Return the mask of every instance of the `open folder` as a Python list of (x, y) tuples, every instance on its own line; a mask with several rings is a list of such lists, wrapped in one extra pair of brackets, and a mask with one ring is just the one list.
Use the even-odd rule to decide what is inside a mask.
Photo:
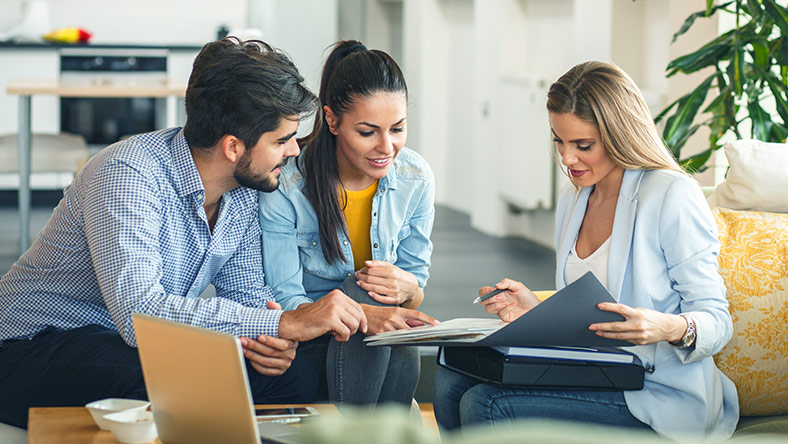
[(526, 347), (539, 346), (612, 347), (619, 346), (632, 346), (630, 342), (600, 337), (587, 328), (591, 324), (603, 322), (624, 321), (623, 315), (600, 310), (597, 305), (603, 302), (616, 302), (610, 294), (592, 273), (588, 273), (545, 300), (517, 319), (507, 324), (497, 319), (481, 318), (460, 318), (443, 322), (437, 326), (426, 326), (387, 332), (365, 338), (368, 346), (387, 345), (490, 346)]

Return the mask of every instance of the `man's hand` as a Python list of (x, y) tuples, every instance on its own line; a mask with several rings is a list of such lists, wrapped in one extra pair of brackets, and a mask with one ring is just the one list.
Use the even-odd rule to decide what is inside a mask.
[(432, 325), (438, 325), (439, 321), (425, 314), (418, 311), (399, 307), (384, 307), (361, 304), (369, 323), (369, 329), (367, 333), (371, 335), (385, 332), (429, 324)]
[(310, 340), (329, 332), (339, 341), (344, 342), (358, 331), (366, 333), (367, 329), (367, 319), (361, 306), (339, 290), (334, 290), (315, 302), (302, 304), (296, 310), (284, 311), (279, 322), (279, 337), (299, 341)]
[(253, 368), (258, 372), (264, 375), (273, 376), (277, 376), (283, 374), (290, 366), (295, 356), (298, 343), (290, 340), (260, 335), (256, 340), (244, 337), (240, 338), (243, 349), (244, 356), (249, 359)]

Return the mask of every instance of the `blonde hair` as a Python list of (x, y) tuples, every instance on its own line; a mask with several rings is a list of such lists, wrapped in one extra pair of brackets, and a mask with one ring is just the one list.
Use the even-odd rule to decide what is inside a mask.
[(595, 125), (599, 130), (608, 154), (615, 164), (624, 169), (641, 169), (645, 170), (666, 169), (686, 173), (680, 166), (659, 135), (644, 99), (638, 87), (624, 71), (612, 64), (594, 61), (577, 64), (550, 86), (548, 93), (547, 108), (549, 112), (557, 114), (571, 113), (584, 121)]

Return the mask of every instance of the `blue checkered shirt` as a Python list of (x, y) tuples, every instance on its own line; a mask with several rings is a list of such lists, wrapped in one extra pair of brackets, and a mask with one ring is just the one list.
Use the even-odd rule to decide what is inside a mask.
[[(273, 299), (273, 293), (265, 283), (262, 269), (260, 231), (256, 191), (241, 187), (225, 193), (222, 197), (217, 221), (211, 233), (203, 206), (205, 191), (182, 130), (171, 128), (130, 138), (104, 149), (78, 173), (41, 233), (30, 248), (0, 281), (0, 340), (28, 338), (50, 326), (63, 331), (95, 323), (118, 331), (128, 345), (137, 346), (130, 314), (138, 312), (239, 336), (277, 335), (281, 311), (265, 309), (266, 302)], [(216, 288), (216, 298), (198, 297), (211, 282)]]

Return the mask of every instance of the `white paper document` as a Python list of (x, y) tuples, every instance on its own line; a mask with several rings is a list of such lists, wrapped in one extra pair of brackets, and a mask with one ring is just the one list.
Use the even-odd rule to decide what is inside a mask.
[(456, 318), (442, 323), (436, 326), (424, 326), (381, 333), (364, 339), (369, 345), (384, 345), (409, 344), (416, 345), (420, 342), (432, 342), (436, 341), (449, 342), (453, 341), (466, 342), (472, 342), (483, 338), (503, 327), (507, 324), (499, 319), (481, 318)]

